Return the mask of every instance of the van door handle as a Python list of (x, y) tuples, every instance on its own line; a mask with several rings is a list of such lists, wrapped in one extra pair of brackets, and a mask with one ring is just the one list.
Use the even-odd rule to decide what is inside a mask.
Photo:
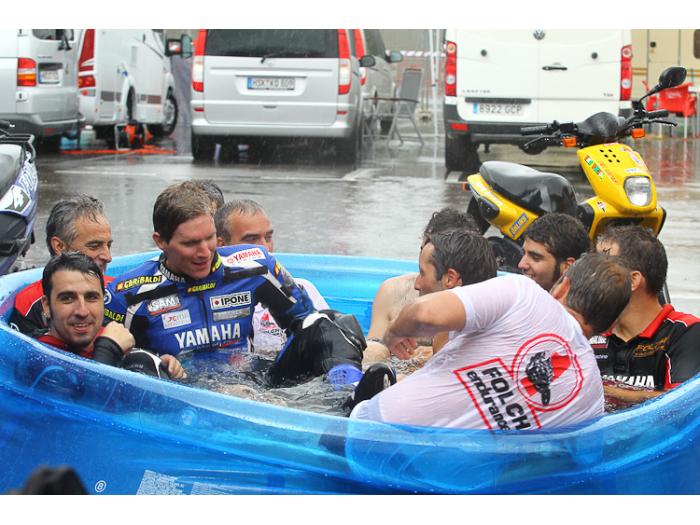
[(552, 65), (550, 66), (544, 66), (542, 69), (545, 71), (555, 71), (553, 70), (567, 71), (569, 67), (558, 65)]

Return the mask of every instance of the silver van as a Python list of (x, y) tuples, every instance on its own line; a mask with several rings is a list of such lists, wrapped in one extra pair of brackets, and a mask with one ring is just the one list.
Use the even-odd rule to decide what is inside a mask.
[[(396, 87), (395, 82), (395, 71), (391, 64), (403, 61), (403, 55), (399, 51), (387, 51), (381, 32), (377, 29), (353, 29), (356, 56), (361, 59), (366, 55), (373, 57), (375, 63), (372, 67), (360, 67), (360, 80), (363, 98), (380, 97), (388, 98), (395, 96)], [(390, 130), (392, 119), (380, 119), (382, 133), (386, 133)], [(365, 106), (365, 111), (369, 111), (369, 107)]]
[(7, 120), (15, 125), (15, 132), (31, 132), (47, 147), (58, 148), (62, 135), (77, 132), (80, 124), (77, 88), (77, 55), (73, 29), (2, 29), (0, 33), (0, 120)]
[(363, 62), (354, 57), (354, 40), (349, 29), (210, 29), (200, 31), (195, 44), (192, 77), (192, 152), (195, 160), (211, 159), (216, 144), (236, 150), (239, 143), (260, 144), (265, 138), (325, 138), (334, 140), (338, 159), (353, 162), (358, 153), (360, 141), (361, 90), (359, 68), (361, 64), (375, 65), (370, 56)]

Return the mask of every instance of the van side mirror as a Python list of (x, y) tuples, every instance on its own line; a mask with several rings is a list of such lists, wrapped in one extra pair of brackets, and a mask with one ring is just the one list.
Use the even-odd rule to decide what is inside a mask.
[(167, 39), (166, 46), (165, 55), (170, 56), (179, 55), (183, 58), (188, 58), (192, 56), (192, 38), (183, 34), (180, 39)]
[(387, 52), (387, 61), (390, 63), (397, 63), (402, 61), (403, 59), (403, 55), (401, 52), (397, 51), (390, 51), (392, 52)]
[(375, 66), (376, 64), (376, 59), (371, 55), (365, 55), (360, 58), (359, 65), (362, 67), (370, 68)]

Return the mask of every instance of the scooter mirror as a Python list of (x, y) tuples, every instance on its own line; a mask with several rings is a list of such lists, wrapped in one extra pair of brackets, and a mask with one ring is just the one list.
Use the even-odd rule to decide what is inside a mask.
[(670, 67), (661, 73), (657, 87), (659, 91), (665, 89), (678, 86), (684, 82), (686, 78), (687, 70), (682, 67)]

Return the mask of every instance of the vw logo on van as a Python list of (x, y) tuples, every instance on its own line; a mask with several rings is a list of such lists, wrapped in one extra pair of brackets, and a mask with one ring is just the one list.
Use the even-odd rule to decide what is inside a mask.
[(533, 34), (534, 38), (537, 40), (542, 40), (545, 38), (546, 34), (544, 30), (535, 30)]

